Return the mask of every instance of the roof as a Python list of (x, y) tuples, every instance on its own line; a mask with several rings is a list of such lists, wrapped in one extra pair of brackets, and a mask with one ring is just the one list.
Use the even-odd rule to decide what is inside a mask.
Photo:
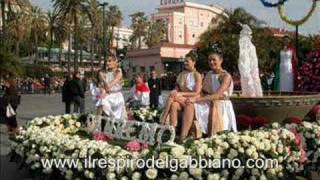
[(277, 28), (269, 27), (271, 28), (269, 28), (273, 35), (278, 37), (282, 37), (286, 35), (294, 35), (295, 33), (296, 32), (289, 31), (285, 29)]

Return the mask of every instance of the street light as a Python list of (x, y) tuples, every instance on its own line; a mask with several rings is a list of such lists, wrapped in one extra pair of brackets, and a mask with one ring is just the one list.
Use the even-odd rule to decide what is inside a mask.
[(106, 39), (106, 22), (105, 11), (105, 7), (109, 5), (108, 4), (107, 2), (103, 2), (103, 3), (98, 4), (103, 7), (103, 51), (104, 63), (105, 61), (107, 56), (106, 45), (107, 40)]

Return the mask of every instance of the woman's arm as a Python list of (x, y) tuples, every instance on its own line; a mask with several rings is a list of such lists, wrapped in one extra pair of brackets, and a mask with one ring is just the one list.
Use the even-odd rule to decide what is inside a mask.
[(107, 84), (107, 88), (106, 86), (107, 90), (108, 90), (112, 87), (117, 84), (122, 80), (123, 76), (121, 71), (119, 70), (117, 70), (116, 75), (114, 79), (115, 80), (113, 80)]
[(194, 97), (200, 95), (202, 88), (202, 79), (201, 75), (197, 73), (195, 77), (196, 84), (195, 87), (195, 91), (191, 92), (179, 92), (178, 95), (188, 98)]
[[(199, 102), (208, 101), (216, 100), (220, 99), (224, 97), (224, 93), (229, 87), (232, 81), (232, 78), (230, 74), (225, 74), (223, 78), (223, 80), (221, 85), (214, 94), (209, 95), (202, 97), (197, 98), (193, 101), (195, 102)], [(192, 100), (191, 101), (192, 103)]]

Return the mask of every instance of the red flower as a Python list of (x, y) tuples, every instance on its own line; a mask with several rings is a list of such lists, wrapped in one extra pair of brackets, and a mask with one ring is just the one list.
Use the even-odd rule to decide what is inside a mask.
[(93, 135), (94, 140), (99, 141), (108, 141), (112, 140), (112, 138), (107, 136), (107, 135), (102, 132), (95, 132)]
[(254, 117), (253, 119), (253, 123), (252, 121), (253, 125), (255, 125), (262, 126), (271, 122), (270, 119), (269, 119), (265, 117), (261, 117), (257, 116), (259, 117)]
[(316, 107), (315, 105), (311, 111), (314, 115), (318, 115), (316, 114), (320, 113), (320, 105), (316, 105)]
[(297, 124), (301, 124), (303, 120), (301, 118), (297, 117), (289, 117), (291, 118), (287, 118), (286, 121), (289, 123)]
[(238, 124), (242, 125), (247, 126), (251, 125), (253, 120), (252, 119), (251, 117), (244, 115), (239, 115), (238, 117), (237, 115), (237, 120)]

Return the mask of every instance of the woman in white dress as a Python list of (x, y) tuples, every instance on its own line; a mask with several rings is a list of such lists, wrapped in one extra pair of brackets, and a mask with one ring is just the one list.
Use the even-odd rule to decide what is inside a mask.
[(99, 89), (95, 88), (91, 88), (92, 95), (97, 96), (101, 96), (96, 100), (97, 114), (98, 116), (103, 114), (101, 113), (103, 112), (109, 117), (119, 120), (125, 120), (126, 115), (125, 102), (124, 98), (121, 92), (122, 88), (122, 79), (123, 77), (121, 69), (118, 68), (118, 63), (117, 59), (114, 55), (110, 55), (107, 60), (107, 67), (106, 72), (100, 72), (99, 76), (101, 77), (103, 86), (105, 92), (104, 96), (101, 92), (99, 95)]
[(221, 51), (214, 51), (216, 52), (210, 53), (208, 59), (211, 70), (206, 75), (203, 84), (203, 96), (196, 98), (188, 98), (186, 102), (187, 102), (186, 111), (188, 111), (189, 115), (185, 117), (181, 135), (182, 140), (188, 136), (190, 130), (195, 117), (203, 133), (208, 134), (209, 137), (221, 131), (228, 130), (237, 131), (235, 113), (231, 101), (227, 99), (233, 92), (233, 81), (231, 75), (224, 70), (221, 67), (223, 60)]
[(178, 119), (178, 112), (183, 110), (184, 113), (183, 117), (188, 115), (184, 109), (186, 105), (185, 101), (188, 98), (195, 98), (200, 96), (202, 85), (202, 79), (200, 73), (196, 70), (195, 66), (197, 58), (195, 54), (194, 54), (192, 50), (189, 54), (187, 54), (184, 62), (184, 66), (185, 70), (178, 75), (176, 83), (176, 87), (170, 94), (166, 102), (165, 108), (161, 116), (160, 120), (161, 124), (169, 124), (174, 127), (177, 127)]
[(285, 36), (283, 40), (284, 47), (283, 48), (280, 53), (280, 61), (276, 66), (275, 72), (276, 76), (274, 86), (275, 84), (275, 90), (285, 92), (291, 92), (297, 89), (298, 65), (298, 60), (296, 52), (296, 50), (292, 44), (291, 44), (289, 36)]

